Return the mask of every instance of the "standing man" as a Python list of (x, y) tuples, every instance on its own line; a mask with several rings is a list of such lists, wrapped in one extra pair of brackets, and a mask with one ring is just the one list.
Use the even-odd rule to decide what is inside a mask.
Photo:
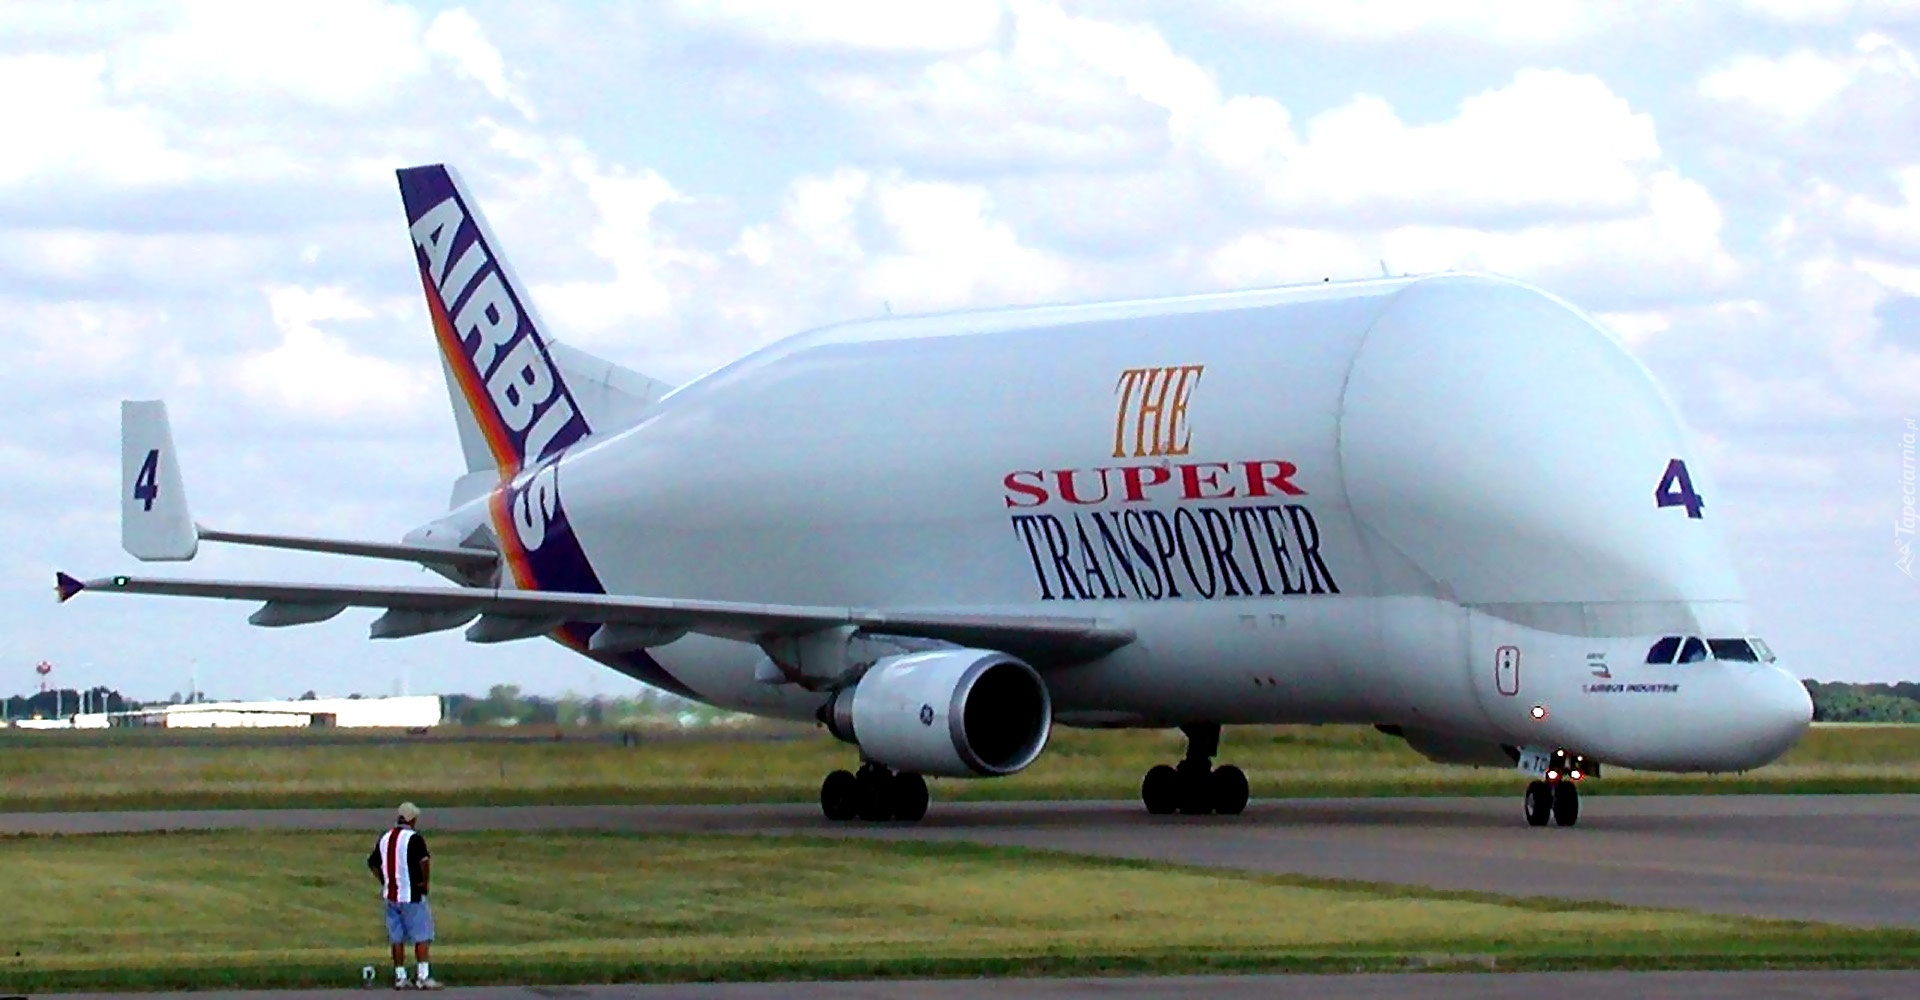
[[(428, 956), (434, 934), (432, 916), (428, 902), (430, 855), (423, 837), (415, 831), (420, 811), (412, 802), (404, 802), (398, 807), (395, 825), (379, 837), (367, 860), (368, 867), (381, 884), (394, 971), (394, 989), (440, 990), (441, 984), (430, 976)], [(417, 966), (416, 978), (409, 983), (405, 969), (406, 944), (412, 942)]]

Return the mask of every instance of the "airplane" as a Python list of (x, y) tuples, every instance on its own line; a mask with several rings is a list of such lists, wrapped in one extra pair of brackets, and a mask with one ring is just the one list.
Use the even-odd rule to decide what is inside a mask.
[(1214, 764), (1225, 725), (1370, 723), (1436, 762), (1513, 768), (1526, 780), (1523, 815), (1531, 826), (1578, 822), (1580, 784), (1607, 765), (1670, 772), (1747, 771), (1780, 757), (1808, 728), (1812, 702), (1753, 629), (1711, 505), (1714, 488), (1678, 412), (1647, 370), (1593, 319), (1550, 293), (1500, 276), (1448, 273), (1138, 300), (890, 316), (830, 326), (782, 339), (676, 387), (554, 341), (455, 170), (433, 165), (398, 170), (399, 189), (466, 461), (446, 511), (392, 543), (229, 532), (192, 521), (163, 402), (123, 403), (123, 548), (142, 561), (189, 561), (202, 540), (417, 563), (447, 578), (448, 586), (372, 586), (58, 574), (58, 591), (166, 595), (260, 602), (250, 623), (275, 628), (326, 621), (350, 607), (379, 610), (370, 637), (387, 640), (460, 628), (476, 644), (547, 638), (652, 686), (730, 710), (819, 723), (858, 750), (859, 767), (826, 775), (819, 798), (829, 820), (919, 821), (929, 809), (928, 777), (997, 777), (1021, 772), (1043, 752), (1053, 726), (1181, 729), (1187, 752), (1143, 775), (1141, 801), (1150, 814), (1242, 814), (1250, 789), (1240, 768)]

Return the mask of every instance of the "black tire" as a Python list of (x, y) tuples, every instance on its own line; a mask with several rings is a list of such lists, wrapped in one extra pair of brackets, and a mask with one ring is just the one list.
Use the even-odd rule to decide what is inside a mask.
[(872, 767), (863, 767), (856, 777), (858, 818), (870, 822), (884, 822), (893, 818), (894, 798), (891, 790), (895, 779), (893, 774), (884, 768)]
[(1232, 765), (1224, 765), (1214, 770), (1209, 780), (1209, 791), (1214, 811), (1222, 815), (1239, 815), (1244, 812), (1249, 799), (1249, 783), (1243, 771)]
[(1211, 767), (1205, 763), (1184, 762), (1177, 768), (1179, 783), (1179, 811), (1186, 815), (1207, 815), (1213, 811)]
[(925, 779), (918, 773), (903, 773), (895, 776), (891, 782), (892, 808), (893, 819), (909, 822), (917, 822), (925, 817), (930, 801), (929, 791)]
[(844, 770), (835, 770), (825, 777), (821, 786), (820, 801), (824, 815), (828, 820), (838, 822), (852, 820), (858, 813), (858, 783), (854, 775)]
[(1552, 809), (1552, 791), (1545, 781), (1534, 781), (1528, 785), (1524, 799), (1525, 814), (1528, 825), (1534, 827), (1543, 827), (1547, 825)]
[(1572, 781), (1563, 781), (1553, 785), (1551, 810), (1554, 821), (1558, 826), (1571, 827), (1577, 824), (1579, 813), (1579, 795), (1577, 786)]
[(1163, 764), (1154, 766), (1146, 773), (1141, 786), (1142, 801), (1149, 813), (1155, 815), (1169, 815), (1176, 811), (1180, 801), (1180, 777), (1173, 767)]

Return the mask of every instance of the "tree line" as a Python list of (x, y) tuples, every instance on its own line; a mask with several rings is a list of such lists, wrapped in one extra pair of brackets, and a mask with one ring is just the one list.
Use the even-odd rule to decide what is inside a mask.
[(1805, 680), (1805, 684), (1814, 703), (1814, 722), (1920, 723), (1920, 682), (1879, 683), (1825, 682)]
[(25, 695), (15, 695), (0, 700), (0, 720), (67, 717), (82, 712), (124, 712), (142, 707), (140, 703), (123, 697), (118, 691), (100, 686), (89, 689), (56, 689)]

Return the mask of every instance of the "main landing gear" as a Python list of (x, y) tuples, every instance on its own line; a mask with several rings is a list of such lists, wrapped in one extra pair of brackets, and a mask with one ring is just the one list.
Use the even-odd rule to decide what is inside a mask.
[(1543, 780), (1535, 780), (1528, 785), (1524, 799), (1524, 812), (1528, 825), (1535, 827), (1547, 826), (1550, 820), (1561, 827), (1573, 827), (1578, 821), (1580, 806), (1578, 785), (1587, 775), (1585, 758), (1559, 750), (1554, 755)]
[(820, 795), (821, 807), (827, 819), (837, 821), (859, 819), (871, 822), (894, 820), (913, 822), (924, 818), (929, 804), (929, 791), (924, 778), (918, 773), (899, 773), (877, 763), (865, 762), (855, 774), (841, 769), (831, 772), (822, 783)]
[(1249, 797), (1247, 776), (1238, 768), (1228, 764), (1214, 769), (1210, 760), (1218, 754), (1220, 728), (1219, 724), (1192, 724), (1180, 727), (1189, 740), (1186, 756), (1177, 766), (1157, 765), (1147, 772), (1141, 785), (1141, 798), (1150, 814), (1165, 815), (1177, 812), (1188, 815), (1238, 815), (1244, 811)]

